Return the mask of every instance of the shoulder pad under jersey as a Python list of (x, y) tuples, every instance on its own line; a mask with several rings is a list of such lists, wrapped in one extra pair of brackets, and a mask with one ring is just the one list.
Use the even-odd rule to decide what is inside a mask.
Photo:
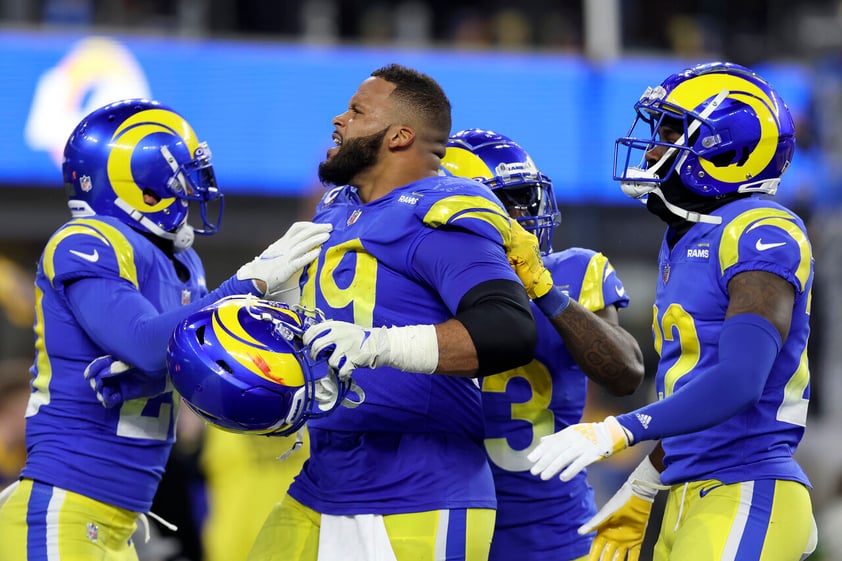
[(453, 177), (437, 177), (435, 181), (425, 181), (424, 186), (405, 196), (417, 196), (416, 213), (425, 225), (431, 228), (453, 228), (479, 235), (504, 246), (509, 244), (511, 237), (511, 220), (502, 205), (489, 188), (479, 182), (468, 179)]
[(735, 275), (741, 272), (752, 270), (762, 270), (774, 273), (788, 280), (800, 292), (805, 289), (812, 270), (812, 250), (803, 222), (797, 215), (778, 205), (762, 206), (743, 211), (732, 218), (723, 226), (719, 248), (719, 268), (725, 285)]
[(64, 225), (51, 237), (46, 246), (42, 258), (43, 273), (54, 287), (74, 279), (89, 277), (110, 278), (123, 278), (138, 287), (137, 273), (134, 255), (135, 250), (127, 237), (129, 227), (116, 220), (112, 221), (98, 218), (76, 218)]

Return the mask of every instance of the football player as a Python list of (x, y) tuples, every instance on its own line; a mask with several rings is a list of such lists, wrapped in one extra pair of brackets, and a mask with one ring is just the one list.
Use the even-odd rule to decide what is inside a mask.
[(646, 90), (635, 105), (637, 116), (628, 135), (616, 140), (615, 177), (627, 195), (644, 200), (648, 210), (668, 224), (660, 251), (653, 321), (654, 344), (660, 356), (656, 380), (659, 401), (634, 411), (596, 423), (574, 425), (544, 439), (530, 455), (532, 473), (569, 480), (585, 466), (641, 441), (661, 439), (661, 446), (638, 467), (618, 493), (582, 531), (597, 528), (591, 559), (636, 558), (658, 485), (670, 486), (666, 509), (654, 555), (654, 560), (794, 560), (815, 545), (808, 477), (793, 457), (805, 429), (810, 391), (807, 354), (813, 257), (804, 222), (795, 213), (771, 200), (793, 156), (795, 145), (793, 120), (785, 103), (771, 86), (753, 71), (735, 64), (715, 62), (691, 67)]
[(332, 186), (319, 203), (313, 221), (334, 226), (321, 254), (301, 275), (302, 305), (322, 310), (329, 320), (312, 326), (303, 334), (314, 358), (323, 354), (344, 377), (352, 372), (366, 399), (355, 409), (340, 408), (330, 416), (308, 422), (311, 454), (285, 496), (266, 521), (250, 554), (249, 560), (339, 561), (381, 559), (487, 559), (493, 529), (496, 501), (491, 472), (484, 451), (480, 389), (472, 378), (528, 364), (535, 351), (536, 330), (527, 295), (507, 260), (505, 248), (513, 235), (508, 214), (489, 190), (474, 180), (438, 175), (451, 127), (451, 105), (439, 85), (430, 77), (398, 64), (375, 70), (357, 89), (346, 109), (332, 120), (334, 145), (318, 169), (322, 182)]
[[(38, 263), (36, 281), (35, 359), (26, 426), (28, 456), (19, 481), (4, 492), (0, 515), (0, 561), (83, 559), (126, 560), (138, 558), (131, 540), (138, 518), (149, 510), (173, 442), (177, 401), (167, 381), (165, 365), (167, 343), (175, 326), (190, 313), (222, 297), (243, 292), (262, 296), (276, 291), (295, 271), (314, 259), (331, 226), (299, 222), (262, 254), (209, 294), (202, 263), (192, 245), (194, 233), (211, 234), (217, 231), (222, 209), (222, 194), (215, 180), (209, 149), (180, 114), (159, 102), (135, 99), (117, 102), (101, 108), (84, 118), (70, 135), (64, 153), (63, 176), (72, 218), (50, 237)], [(197, 203), (202, 226), (196, 231), (187, 221), (189, 203)], [(219, 203), (215, 218), (208, 209)]]
[(525, 458), (538, 444), (540, 438), (581, 421), (589, 378), (614, 395), (627, 395), (637, 390), (644, 376), (642, 353), (635, 339), (619, 325), (618, 310), (627, 306), (630, 300), (613, 267), (602, 253), (582, 248), (570, 248), (554, 253), (551, 246), (553, 229), (561, 220), (551, 180), (541, 173), (524, 149), (507, 137), (489, 130), (466, 129), (451, 136), (442, 165), (443, 173), (476, 179), (488, 186), (503, 203), (511, 217), (532, 234), (532, 243), (538, 246), (545, 268), (551, 274), (530, 289), (539, 337), (535, 358), (527, 365), (480, 379), (485, 417), (485, 447), (491, 463), (498, 503), (494, 535), (489, 560), (502, 561), (517, 559), (524, 561), (568, 561), (588, 556), (593, 534), (579, 535), (576, 530), (596, 513), (593, 492), (583, 471), (569, 482), (546, 482), (528, 472), (532, 464)]

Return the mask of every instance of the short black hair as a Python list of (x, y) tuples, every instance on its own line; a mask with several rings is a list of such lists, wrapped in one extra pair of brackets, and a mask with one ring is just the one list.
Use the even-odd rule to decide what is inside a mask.
[(431, 77), (418, 71), (399, 64), (393, 63), (378, 69), (371, 73), (372, 77), (380, 78), (396, 86), (391, 95), (413, 112), (426, 121), (429, 126), (443, 136), (445, 142), (450, 133), (452, 124), (451, 115), (451, 104), (440, 85)]

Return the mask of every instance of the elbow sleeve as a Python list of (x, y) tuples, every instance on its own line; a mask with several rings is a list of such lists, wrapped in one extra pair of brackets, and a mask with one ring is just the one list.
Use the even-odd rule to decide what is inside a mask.
[(455, 318), (465, 326), (476, 348), (479, 365), (477, 377), (498, 373), (529, 363), (534, 357), (538, 336), (528, 297), (520, 284), (510, 280), (492, 280), (480, 284), (470, 290), (461, 300)]

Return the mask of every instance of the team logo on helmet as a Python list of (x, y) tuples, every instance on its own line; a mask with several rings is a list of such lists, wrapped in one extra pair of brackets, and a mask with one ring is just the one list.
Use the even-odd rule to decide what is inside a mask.
[(285, 435), (294, 433), (309, 419), (328, 415), (341, 405), (353, 408), (365, 398), (362, 391), (349, 380), (341, 380), (324, 359), (314, 360), (309, 356), (309, 348), (303, 345), (302, 336), (307, 327), (322, 320), (319, 312), (258, 299), (252, 296), (231, 296), (193, 313), (178, 326), (171, 337), (167, 352), (167, 363), (173, 385), (191, 409), (204, 419), (222, 429), (242, 433)]
[[(669, 77), (659, 86), (647, 89), (635, 105), (636, 117), (628, 134), (616, 140), (614, 179), (620, 182), (624, 193), (636, 198), (642, 198), (653, 192), (675, 172), (687, 190), (702, 196), (717, 196), (732, 193), (776, 193), (782, 175), (790, 165), (795, 148), (794, 123), (786, 105), (774, 89), (762, 78), (747, 68), (735, 64), (718, 62), (695, 66)], [(679, 139), (671, 142), (659, 136), (664, 126), (681, 133)], [(657, 162), (647, 160), (647, 155), (656, 147), (662, 147), (661, 155)]]

